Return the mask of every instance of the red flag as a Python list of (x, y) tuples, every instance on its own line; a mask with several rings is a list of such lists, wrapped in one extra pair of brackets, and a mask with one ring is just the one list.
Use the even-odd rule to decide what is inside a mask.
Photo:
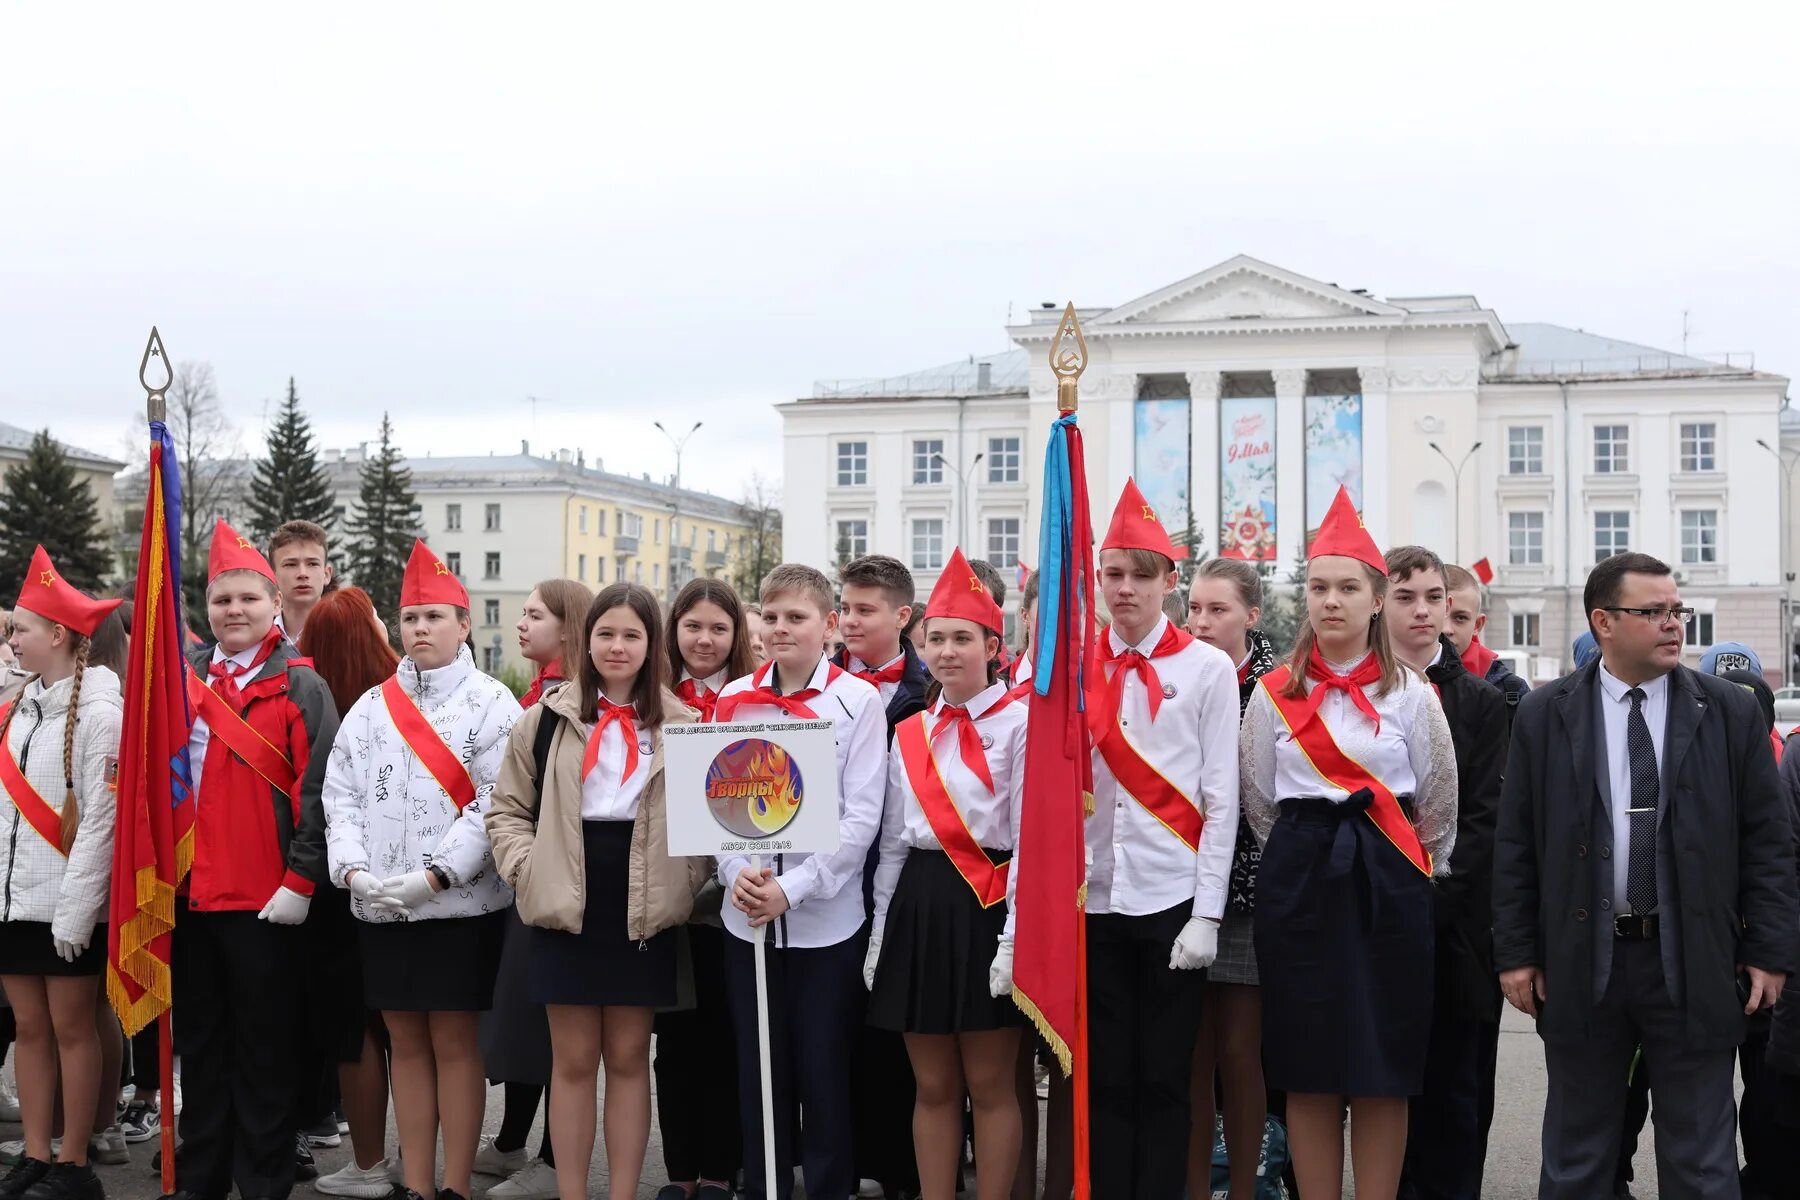
[(1494, 578), (1494, 573), (1488, 558), (1484, 557), (1472, 564), (1471, 571), (1483, 585), (1491, 584)]

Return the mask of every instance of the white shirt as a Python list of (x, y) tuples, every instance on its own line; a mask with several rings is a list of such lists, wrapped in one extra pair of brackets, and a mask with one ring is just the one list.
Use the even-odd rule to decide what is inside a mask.
[(1035, 648), (1018, 657), (1013, 679), (1014, 687), (1023, 685), (1031, 680), (1033, 675), (1033, 661), (1035, 657)]
[[(1626, 694), (1631, 687), (1610, 673), (1603, 658), (1597, 672), (1603, 699), (1606, 761), (1611, 790), (1610, 818), (1613, 832), (1613, 903), (1616, 912), (1627, 913), (1633, 911), (1626, 897), (1630, 852), (1631, 766), (1628, 745), (1628, 726), (1631, 703)], [(1659, 801), (1668, 707), (1669, 677), (1665, 674), (1640, 685), (1646, 695), (1640, 707), (1648, 727), (1659, 772)]]
[[(196, 712), (190, 734), (189, 759), (192, 785), (191, 796), (199, 797), (203, 767), (210, 739), (210, 727), (203, 717)], [(228, 662), (242, 668), (248, 668), (260, 648), (260, 643), (230, 656), (226, 656), (220, 647), (215, 645), (212, 664)], [(259, 670), (254, 677), (246, 673), (236, 677), (240, 690), (261, 675)], [(210, 676), (201, 676), (201, 683), (210, 686)]]
[[(1196, 639), (1176, 653), (1150, 660), (1164, 691), (1155, 720), (1151, 718), (1145, 686), (1135, 671), (1127, 673), (1119, 713), (1120, 731), (1144, 759), (1199, 808), (1204, 821), (1197, 854), (1116, 781), (1097, 746), (1093, 753), (1095, 813), (1086, 821), (1086, 844), (1093, 858), (1088, 885), (1088, 913), (1148, 915), (1191, 902), (1193, 915), (1222, 918), (1238, 821), (1238, 691), (1235, 668), (1226, 653)], [(1148, 658), (1169, 623), (1160, 618), (1136, 648)], [(1111, 626), (1104, 632), (1115, 655), (1130, 648)], [(1109, 686), (1112, 673), (1104, 667), (1096, 686)]]
[[(966, 704), (980, 738), (994, 787), (992, 793), (962, 758), (959, 738), (950, 730), (931, 740), (946, 702), (940, 695), (929, 711), (911, 719), (922, 720), (935, 763), (949, 793), (977, 845), (987, 849), (1004, 850), (1016, 847), (1023, 794), (1025, 741), (1029, 707), (1023, 702), (1003, 702), (1008, 694), (1005, 683), (993, 683)], [(888, 755), (885, 808), (882, 821), (879, 861), (874, 880), (874, 930), (880, 931), (908, 854), (914, 849), (941, 850), (941, 846), (911, 784), (896, 740)], [(1016, 858), (1007, 880), (1008, 913), (1005, 934), (1012, 930), (1011, 901), (1016, 892)]]
[(724, 667), (706, 678), (695, 677), (684, 664), (679, 675), (678, 683), (692, 680), (700, 691), (715, 694), (719, 693), (728, 681)]
[[(822, 657), (804, 688), (788, 688), (788, 692), (818, 688), (824, 693), (806, 702), (819, 719), (831, 719), (835, 724), (840, 820), (840, 847), (830, 855), (778, 854), (769, 866), (790, 903), (790, 910), (771, 925), (771, 945), (780, 948), (817, 948), (835, 945), (857, 934), (865, 919), (861, 884), (865, 862), (882, 820), (886, 764), (886, 720), (877, 688), (844, 670), (827, 683), (832, 665)], [(766, 722), (799, 720), (769, 704), (745, 704), (733, 714), (733, 720)], [(742, 854), (721, 858), (717, 875), (728, 896), (740, 872), (749, 867), (749, 858)], [(723, 922), (729, 932), (745, 941), (753, 938), (747, 917), (726, 899)], [(754, 673), (725, 685), (721, 698), (757, 687)], [(771, 663), (766, 677), (770, 688), (775, 686), (775, 670)]]
[[(904, 648), (899, 655), (876, 667), (871, 667), (852, 655), (846, 653), (847, 669), (852, 673), (885, 670), (905, 660)], [(888, 683), (876, 684), (884, 712), (899, 687), (899, 681)]]
[[(594, 767), (583, 780), (581, 814), (583, 820), (610, 821), (635, 821), (640, 798), (649, 776), (652, 763), (653, 740), (648, 733), (640, 729), (637, 735), (638, 758), (630, 777), (621, 778), (627, 759), (623, 725), (614, 719), (601, 736), (599, 751)], [(587, 740), (595, 726), (591, 723), (582, 725), (584, 752)]]

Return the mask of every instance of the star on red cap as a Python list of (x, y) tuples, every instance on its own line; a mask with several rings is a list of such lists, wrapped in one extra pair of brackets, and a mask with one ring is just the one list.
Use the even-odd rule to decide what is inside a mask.
[[(958, 546), (940, 575), (926, 606), (925, 615), (927, 619), (937, 617), (967, 619), (997, 633), (1003, 629), (1004, 619), (1000, 609), (978, 577), (974, 575), (967, 559)], [(966, 589), (956, 583), (957, 579), (967, 579), (969, 584)]]
[(1355, 508), (1345, 488), (1341, 485), (1308, 551), (1308, 560), (1329, 555), (1349, 557), (1366, 564), (1385, 576), (1387, 569), (1385, 558), (1367, 531), (1362, 518)]
[(275, 582), (273, 569), (263, 555), (250, 541), (221, 519), (216, 523), (208, 557), (208, 583), (230, 570), (249, 570)]
[(1116, 505), (1108, 531), (1100, 549), (1142, 549), (1161, 554), (1172, 562), (1187, 557), (1185, 548), (1177, 549), (1158, 520), (1153, 506), (1149, 504), (1133, 478), (1128, 478), (1124, 489)]
[(399, 603), (403, 607), (437, 604), (449, 605), (466, 609), (470, 607), (470, 599), (462, 583), (449, 570), (444, 562), (430, 550), (422, 540), (415, 539), (404, 573)]
[[(44, 547), (38, 544), (28, 567), (25, 585), (15, 606), (90, 637), (104, 618), (122, 603), (120, 599), (100, 600), (92, 598), (70, 584), (54, 569)], [(29, 583), (35, 576), (36, 586)]]

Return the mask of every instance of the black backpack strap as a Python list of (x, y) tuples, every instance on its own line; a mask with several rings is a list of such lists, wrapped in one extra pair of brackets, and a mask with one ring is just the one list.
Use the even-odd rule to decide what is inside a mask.
[(547, 770), (551, 743), (562, 718), (550, 710), (540, 706), (540, 718), (536, 730), (533, 745), (534, 776), (537, 786), (540, 804)]

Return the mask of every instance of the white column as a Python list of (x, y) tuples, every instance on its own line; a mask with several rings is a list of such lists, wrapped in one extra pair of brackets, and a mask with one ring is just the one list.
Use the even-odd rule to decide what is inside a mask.
[(1304, 413), (1305, 369), (1285, 368), (1272, 371), (1276, 395), (1277, 525), (1278, 576), (1285, 577), (1304, 546), (1306, 521), (1304, 494), (1305, 450)]
[(1362, 392), (1363, 416), (1362, 512), (1365, 526), (1378, 545), (1385, 550), (1391, 545), (1388, 517), (1390, 496), (1387, 371), (1381, 367), (1359, 368)]
[(1190, 387), (1190, 464), (1189, 495), (1198, 544), (1193, 551), (1196, 558), (1202, 553), (1217, 553), (1220, 527), (1218, 474), (1220, 457), (1219, 403), (1222, 374), (1216, 371), (1198, 371), (1187, 374)]

